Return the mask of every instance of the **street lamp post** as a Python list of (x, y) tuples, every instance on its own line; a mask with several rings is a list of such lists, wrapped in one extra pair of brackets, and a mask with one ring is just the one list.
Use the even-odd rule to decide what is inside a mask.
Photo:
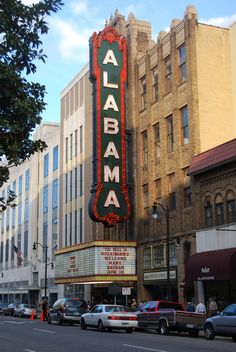
[(33, 248), (34, 252), (36, 250), (36, 246), (39, 245), (43, 248), (44, 251), (45, 249), (45, 277), (44, 275), (45, 279), (45, 290), (44, 297), (46, 301), (47, 297), (47, 268), (48, 262), (47, 258), (48, 248), (47, 244), (42, 244), (38, 242), (34, 242), (33, 244)]
[(162, 210), (165, 216), (166, 220), (166, 259), (167, 277), (167, 300), (171, 300), (171, 294), (170, 275), (170, 253), (169, 248), (170, 240), (169, 221), (169, 209), (167, 205), (163, 205), (162, 203), (155, 202), (153, 203), (152, 216), (155, 220), (156, 219), (160, 218), (160, 211), (159, 213), (158, 208), (159, 206)]

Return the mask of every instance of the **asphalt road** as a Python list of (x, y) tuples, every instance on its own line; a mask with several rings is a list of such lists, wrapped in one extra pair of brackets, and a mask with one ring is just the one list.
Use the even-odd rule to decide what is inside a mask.
[(229, 338), (217, 338), (213, 341), (207, 341), (204, 337), (192, 338), (184, 334), (171, 334), (167, 336), (160, 336), (154, 332), (150, 331), (139, 331), (129, 334), (121, 331), (105, 332), (99, 332), (95, 329), (81, 330), (79, 325), (69, 326), (65, 326), (49, 325), (45, 322), (38, 320), (30, 321), (32, 320), (10, 317), (0, 316), (0, 352), (97, 352), (186, 352), (200, 352), (198, 351), (212, 352), (216, 351), (221, 352), (235, 352), (236, 348), (236, 344)]

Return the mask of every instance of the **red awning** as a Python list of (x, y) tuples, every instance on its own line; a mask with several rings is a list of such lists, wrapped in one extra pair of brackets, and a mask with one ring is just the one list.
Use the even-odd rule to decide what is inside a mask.
[(186, 268), (186, 282), (191, 282), (201, 280), (201, 281), (216, 280), (236, 280), (236, 248), (232, 248), (220, 250), (197, 253), (190, 257), (187, 263)]

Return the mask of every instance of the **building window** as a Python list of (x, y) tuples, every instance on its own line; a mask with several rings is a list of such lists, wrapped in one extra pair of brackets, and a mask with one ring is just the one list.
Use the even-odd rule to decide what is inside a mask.
[(151, 267), (151, 247), (146, 247), (148, 248), (144, 248), (143, 251), (143, 269), (150, 269)]
[(73, 178), (72, 169), (70, 172), (70, 201), (72, 201), (73, 187)]
[(181, 109), (182, 128), (182, 140), (184, 145), (188, 144), (189, 142), (189, 134), (188, 117), (188, 107), (186, 106)]
[(172, 266), (176, 266), (177, 264), (177, 255), (176, 246), (176, 242), (173, 242), (169, 244), (169, 248), (170, 264)]
[(68, 201), (68, 175), (66, 172), (65, 178), (66, 176), (65, 189), (65, 203), (69, 202)]
[(142, 146), (143, 150), (142, 154), (143, 160), (143, 166), (147, 166), (148, 164), (148, 142), (147, 131), (144, 131), (142, 134)]
[(190, 175), (189, 177), (188, 172), (189, 168), (185, 168), (184, 170), (183, 168), (183, 177), (184, 195), (184, 208), (186, 208), (191, 207), (192, 199), (192, 193), (190, 183)]
[(72, 160), (73, 152), (73, 135), (71, 132), (70, 137), (70, 160)]
[(157, 200), (161, 198), (161, 178), (160, 178), (156, 180), (155, 181), (155, 199), (157, 199)]
[(80, 218), (80, 225), (79, 223), (80, 229), (80, 243), (84, 242), (83, 241), (83, 210), (81, 207), (79, 210), (80, 216), (79, 214)]
[(158, 100), (158, 78), (157, 67), (152, 70), (152, 101), (155, 102)]
[(217, 194), (215, 201), (215, 213), (216, 221), (216, 225), (220, 225), (224, 224), (224, 209), (223, 198), (221, 194)]
[(74, 171), (74, 182), (75, 186), (74, 187), (75, 190), (74, 193), (75, 191), (74, 195), (75, 199), (77, 199), (78, 193), (78, 175), (77, 166)]
[(80, 174), (79, 176), (80, 180), (80, 186), (79, 191), (80, 191), (79, 195), (82, 196), (83, 194), (83, 164), (80, 164), (80, 170), (79, 168)]
[(208, 227), (212, 227), (213, 225), (213, 209), (211, 201), (209, 197), (207, 198), (206, 198), (204, 203), (205, 215), (205, 225), (208, 229)]
[(44, 177), (47, 177), (49, 173), (49, 155), (48, 153), (44, 155)]
[(74, 140), (75, 146), (75, 156), (77, 156), (78, 152), (78, 131), (76, 128), (75, 133), (75, 142)]
[(48, 243), (48, 224), (49, 223), (45, 222), (43, 224), (43, 245), (44, 243), (42, 260), (45, 264), (45, 253), (46, 249), (45, 245), (49, 244)]
[(143, 204), (144, 208), (148, 208), (149, 203), (148, 198), (148, 184), (144, 185), (143, 186)]
[(53, 181), (52, 196), (52, 205), (53, 209), (58, 208), (58, 179), (56, 179)]
[(235, 196), (232, 190), (231, 190), (227, 192), (226, 197), (226, 211), (227, 223), (235, 222), (236, 220), (236, 215), (235, 200)]
[(147, 103), (146, 100), (146, 92), (147, 94), (146, 87), (146, 76), (142, 77), (144, 78), (141, 78), (140, 82), (141, 88), (141, 110), (147, 109), (146, 108)]
[(185, 46), (181, 46), (179, 49), (179, 67), (180, 77), (180, 81), (182, 82), (186, 80), (186, 48)]
[(29, 198), (26, 198), (25, 201), (25, 223), (27, 223), (29, 219)]
[(19, 176), (19, 195), (22, 195), (22, 176), (23, 175)]
[(68, 238), (67, 225), (67, 214), (65, 214), (65, 246), (67, 246), (68, 241), (67, 236)]
[(80, 153), (84, 152), (83, 151), (83, 127), (81, 124), (80, 129), (80, 136), (79, 134), (80, 142)]
[(172, 87), (171, 80), (171, 60), (172, 59), (168, 58), (165, 61), (165, 70), (166, 86), (166, 91), (167, 93), (171, 91)]
[(77, 244), (77, 210), (75, 210), (74, 215), (74, 223), (75, 225), (74, 224), (75, 232), (75, 244)]
[(176, 188), (175, 177), (175, 173), (173, 173), (169, 175), (169, 211), (170, 209), (172, 211), (176, 209)]
[(174, 146), (174, 136), (173, 121), (173, 117), (171, 114), (168, 118), (167, 116), (166, 122), (167, 120), (167, 143), (168, 153), (173, 152)]
[(30, 171), (28, 168), (25, 173), (25, 191), (28, 191), (29, 190), (30, 178)]
[(70, 232), (69, 236), (70, 238), (70, 243), (69, 244), (71, 247), (72, 243), (72, 212), (70, 212), (70, 225), (69, 223)]
[(65, 162), (68, 163), (68, 137), (66, 137), (65, 142)]
[(53, 171), (57, 170), (58, 168), (58, 145), (54, 147), (53, 150)]
[(157, 123), (153, 126), (154, 135), (155, 153), (155, 158), (158, 159), (160, 158), (160, 126), (159, 122)]
[(158, 246), (155, 246), (152, 248), (153, 252), (153, 267), (155, 268), (159, 267), (163, 267), (164, 265), (164, 246), (162, 245)]
[(47, 213), (48, 211), (48, 185), (46, 185), (45, 187), (44, 185), (43, 194), (43, 213)]
[(24, 231), (24, 254), (23, 252), (24, 260), (24, 266), (27, 266), (28, 264), (28, 259), (27, 261), (28, 257), (28, 230)]

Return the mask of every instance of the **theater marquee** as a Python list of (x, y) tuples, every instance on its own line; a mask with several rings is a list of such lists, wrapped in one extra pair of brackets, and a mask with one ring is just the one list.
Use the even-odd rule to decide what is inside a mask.
[(57, 284), (62, 283), (72, 283), (107, 282), (136, 281), (136, 242), (127, 242), (120, 241), (116, 242), (110, 241), (95, 241), (62, 249), (60, 249), (56, 252), (56, 270), (55, 281)]
[(126, 73), (126, 42), (125, 38), (121, 38), (116, 30), (112, 27), (108, 26), (103, 31), (98, 34), (94, 33), (90, 41), (90, 78), (93, 85), (93, 182), (89, 210), (90, 217), (95, 221), (103, 222), (106, 226), (111, 226), (128, 218), (130, 214), (130, 204), (126, 182), (126, 149), (125, 126), (125, 95)]

